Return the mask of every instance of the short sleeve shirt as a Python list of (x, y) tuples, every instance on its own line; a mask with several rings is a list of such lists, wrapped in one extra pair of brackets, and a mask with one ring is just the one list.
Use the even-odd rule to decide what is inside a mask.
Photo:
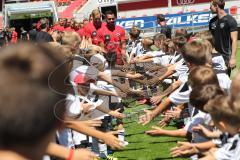
[(98, 37), (100, 42), (104, 43), (104, 46), (107, 51), (112, 52), (116, 52), (117, 56), (117, 64), (121, 64), (120, 65), (122, 64), (121, 56), (122, 58), (120, 46), (121, 41), (124, 41), (126, 39), (125, 36), (125, 30), (120, 26), (116, 25), (114, 30), (112, 31), (111, 31), (106, 27), (108, 26), (104, 26), (100, 29), (97, 32)]
[(92, 43), (96, 45), (100, 44), (99, 43), (99, 38), (97, 34), (97, 31), (105, 25), (107, 24), (103, 23), (102, 23), (100, 28), (98, 29), (96, 29), (96, 28), (92, 22), (90, 23), (89, 23), (85, 26), (83, 32), (84, 30), (84, 34), (87, 38), (91, 38), (92, 39)]
[(49, 34), (50, 33), (40, 31), (40, 32), (37, 33), (36, 38), (36, 42), (41, 43), (52, 42), (53, 40), (52, 36)]
[(228, 62), (232, 51), (231, 44), (232, 44), (231, 37), (231, 32), (237, 31), (238, 30), (236, 21), (231, 15), (227, 15), (219, 19), (215, 17), (211, 20), (209, 24), (209, 28), (215, 40), (215, 47), (218, 52), (222, 54), (224, 59), (227, 64)]
[(165, 36), (166, 34), (166, 37), (171, 39), (171, 31), (172, 29), (168, 26), (162, 26), (160, 30), (160, 33), (164, 34)]

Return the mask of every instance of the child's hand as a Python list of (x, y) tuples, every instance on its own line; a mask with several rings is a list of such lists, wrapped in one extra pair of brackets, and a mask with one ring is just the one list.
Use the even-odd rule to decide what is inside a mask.
[(147, 85), (153, 85), (159, 83), (160, 81), (158, 77), (155, 77), (149, 80), (148, 81)]
[(187, 156), (192, 155), (198, 153), (199, 153), (199, 151), (192, 143), (186, 142), (178, 142), (178, 146), (171, 149), (171, 155), (174, 157)]
[(90, 110), (92, 106), (92, 104), (88, 103), (82, 103), (81, 105), (82, 111), (85, 115), (86, 114), (90, 113)]
[(121, 109), (120, 108), (114, 111), (110, 111), (109, 114), (110, 115), (116, 118), (122, 119), (125, 118), (125, 115), (119, 112)]
[(90, 120), (82, 121), (84, 124), (90, 127), (100, 127), (102, 123), (102, 121), (100, 120), (95, 120), (97, 119), (93, 120)]
[(140, 89), (136, 90), (130, 89), (130, 93), (128, 94), (133, 94), (137, 95), (142, 96), (144, 95), (144, 91), (142, 90), (138, 90)]
[(150, 100), (152, 104), (157, 105), (162, 101), (163, 98), (160, 94), (159, 96), (153, 96)]
[(210, 150), (204, 153), (205, 157), (198, 159), (201, 160), (214, 160), (217, 158), (214, 157), (215, 151), (216, 153), (217, 148), (211, 148)]
[(132, 78), (137, 79), (144, 77), (142, 74), (138, 73), (137, 73), (135, 74), (134, 74)]
[(153, 118), (153, 114), (152, 111), (148, 110), (144, 110), (145, 114), (139, 117), (139, 124), (145, 125), (149, 123)]
[(209, 130), (205, 127), (203, 125), (199, 124), (198, 126), (194, 126), (192, 129), (192, 131), (201, 131), (205, 136), (210, 138), (214, 138), (214, 132), (213, 132)]
[(171, 118), (175, 119), (179, 119), (180, 117), (180, 116), (182, 109), (181, 109), (178, 107), (173, 107), (173, 110), (170, 110), (166, 111), (165, 116), (171, 117)]
[(107, 145), (114, 149), (119, 149), (119, 150), (123, 149), (123, 142), (122, 142), (116, 137), (112, 134), (110, 133), (106, 133), (104, 137), (102, 139)]
[(158, 122), (158, 126), (161, 128), (163, 128), (169, 124), (172, 118), (167, 116), (165, 117), (160, 121)]
[(121, 85), (119, 89), (121, 89), (121, 91), (123, 91), (125, 93), (131, 93), (131, 89), (128, 85), (122, 84)]
[(116, 96), (123, 97), (121, 98), (126, 98), (127, 96), (127, 94), (123, 92), (119, 91), (117, 91)]
[(156, 135), (160, 135), (164, 132), (161, 132), (164, 130), (160, 128), (155, 126), (150, 127), (154, 129), (152, 130), (146, 131), (145, 133), (149, 135), (156, 136)]
[(97, 158), (97, 156), (92, 152), (86, 149), (78, 149), (74, 150), (74, 151), (73, 155), (72, 160), (94, 160), (92, 159)]

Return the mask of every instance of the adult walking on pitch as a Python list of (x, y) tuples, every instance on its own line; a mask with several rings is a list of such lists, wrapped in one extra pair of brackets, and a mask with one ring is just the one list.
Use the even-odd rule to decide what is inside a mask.
[(212, 13), (216, 13), (217, 15), (211, 19), (209, 25), (209, 29), (211, 32), (215, 40), (215, 47), (218, 52), (222, 54), (223, 57), (227, 66), (228, 66), (228, 72), (229, 76), (231, 74), (231, 70), (235, 68), (236, 66), (237, 43), (238, 30), (236, 21), (231, 15), (227, 14), (225, 10), (224, 11), (225, 4), (225, 0), (212, 0), (211, 3), (210, 10), (211, 8)]

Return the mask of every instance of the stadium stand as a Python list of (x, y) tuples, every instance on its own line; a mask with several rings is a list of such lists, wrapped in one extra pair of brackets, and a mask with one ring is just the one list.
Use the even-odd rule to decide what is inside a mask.
[(0, 17), (0, 28), (4, 27), (3, 26), (3, 22), (2, 24), (3, 21), (3, 18), (1, 14)]
[[(76, 0), (72, 2), (64, 11), (60, 13), (60, 17), (63, 18), (73, 18), (73, 13), (81, 8), (87, 1), (88, 0)], [(60, 0), (63, 1), (67, 1), (65, 0)]]

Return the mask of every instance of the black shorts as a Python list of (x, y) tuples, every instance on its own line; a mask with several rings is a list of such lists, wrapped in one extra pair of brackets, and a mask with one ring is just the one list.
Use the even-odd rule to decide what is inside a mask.
[(0, 41), (0, 47), (6, 46), (5, 45), (5, 41), (1, 40)]

